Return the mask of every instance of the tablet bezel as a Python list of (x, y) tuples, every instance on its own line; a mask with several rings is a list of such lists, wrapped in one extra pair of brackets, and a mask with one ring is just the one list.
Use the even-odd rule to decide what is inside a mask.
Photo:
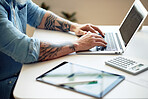
[[(93, 97), (98, 98), (102, 98), (103, 97), (115, 87), (121, 82), (125, 79), (125, 77), (121, 75), (111, 73), (100, 70), (95, 69), (88, 67), (76, 64), (74, 65), (80, 66), (84, 68), (87, 68), (99, 71), (100, 72), (101, 71), (102, 72), (116, 76), (119, 76), (119, 78), (115, 81), (99, 94), (98, 95), (94, 95), (90, 93), (85, 92), (76, 90), (71, 87), (67, 86), (64, 85), (64, 86), (59, 85), (55, 84), (52, 82), (43, 81), (43, 80), (39, 78), (41, 78), (48, 73), (60, 67), (65, 65), (66, 64), (71, 62), (67, 62), (65, 61), (63, 62), (52, 69), (44, 73), (35, 79), (38, 81), (51, 85), (65, 89), (79, 93)], [(73, 62), (72, 64), (74, 64)]]

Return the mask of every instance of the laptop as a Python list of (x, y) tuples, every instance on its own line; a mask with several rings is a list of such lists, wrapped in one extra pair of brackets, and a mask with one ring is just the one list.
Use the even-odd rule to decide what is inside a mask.
[(76, 54), (83, 54), (81, 55), (85, 54), (87, 55), (94, 54), (120, 54), (124, 53), (124, 52), (127, 47), (129, 43), (133, 38), (133, 37), (140, 27), (144, 21), (147, 16), (148, 12), (147, 11), (140, 1), (141, 0), (135, 0), (133, 4), (129, 10), (127, 14), (120, 25), (119, 30), (118, 28), (118, 32), (114, 33), (116, 32), (105, 33), (105, 38), (104, 38), (107, 43), (107, 47), (97, 46), (87, 51), (76, 52), (78, 53)]

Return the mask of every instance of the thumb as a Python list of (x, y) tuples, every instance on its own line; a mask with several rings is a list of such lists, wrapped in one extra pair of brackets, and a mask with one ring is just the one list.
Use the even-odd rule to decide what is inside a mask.
[(80, 29), (76, 35), (79, 37), (83, 36), (84, 35), (88, 33), (86, 32), (81, 30)]

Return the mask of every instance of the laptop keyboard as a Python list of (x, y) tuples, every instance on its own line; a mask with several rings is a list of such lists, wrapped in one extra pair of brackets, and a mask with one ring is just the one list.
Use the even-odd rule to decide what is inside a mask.
[(106, 33), (104, 38), (107, 43), (107, 46), (106, 47), (98, 46), (96, 47), (97, 49), (98, 52), (99, 50), (102, 51), (116, 51), (117, 49), (117, 48), (113, 34), (114, 33)]

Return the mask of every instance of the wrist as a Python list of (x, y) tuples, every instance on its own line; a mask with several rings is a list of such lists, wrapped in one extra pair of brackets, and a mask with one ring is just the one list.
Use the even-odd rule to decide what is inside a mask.
[(74, 44), (73, 42), (73, 45), (75, 49), (76, 52), (79, 51), (79, 45), (76, 41)]
[(74, 22), (71, 26), (70, 31), (72, 32), (76, 32), (77, 28), (78, 26), (79, 28), (79, 24), (75, 23)]

